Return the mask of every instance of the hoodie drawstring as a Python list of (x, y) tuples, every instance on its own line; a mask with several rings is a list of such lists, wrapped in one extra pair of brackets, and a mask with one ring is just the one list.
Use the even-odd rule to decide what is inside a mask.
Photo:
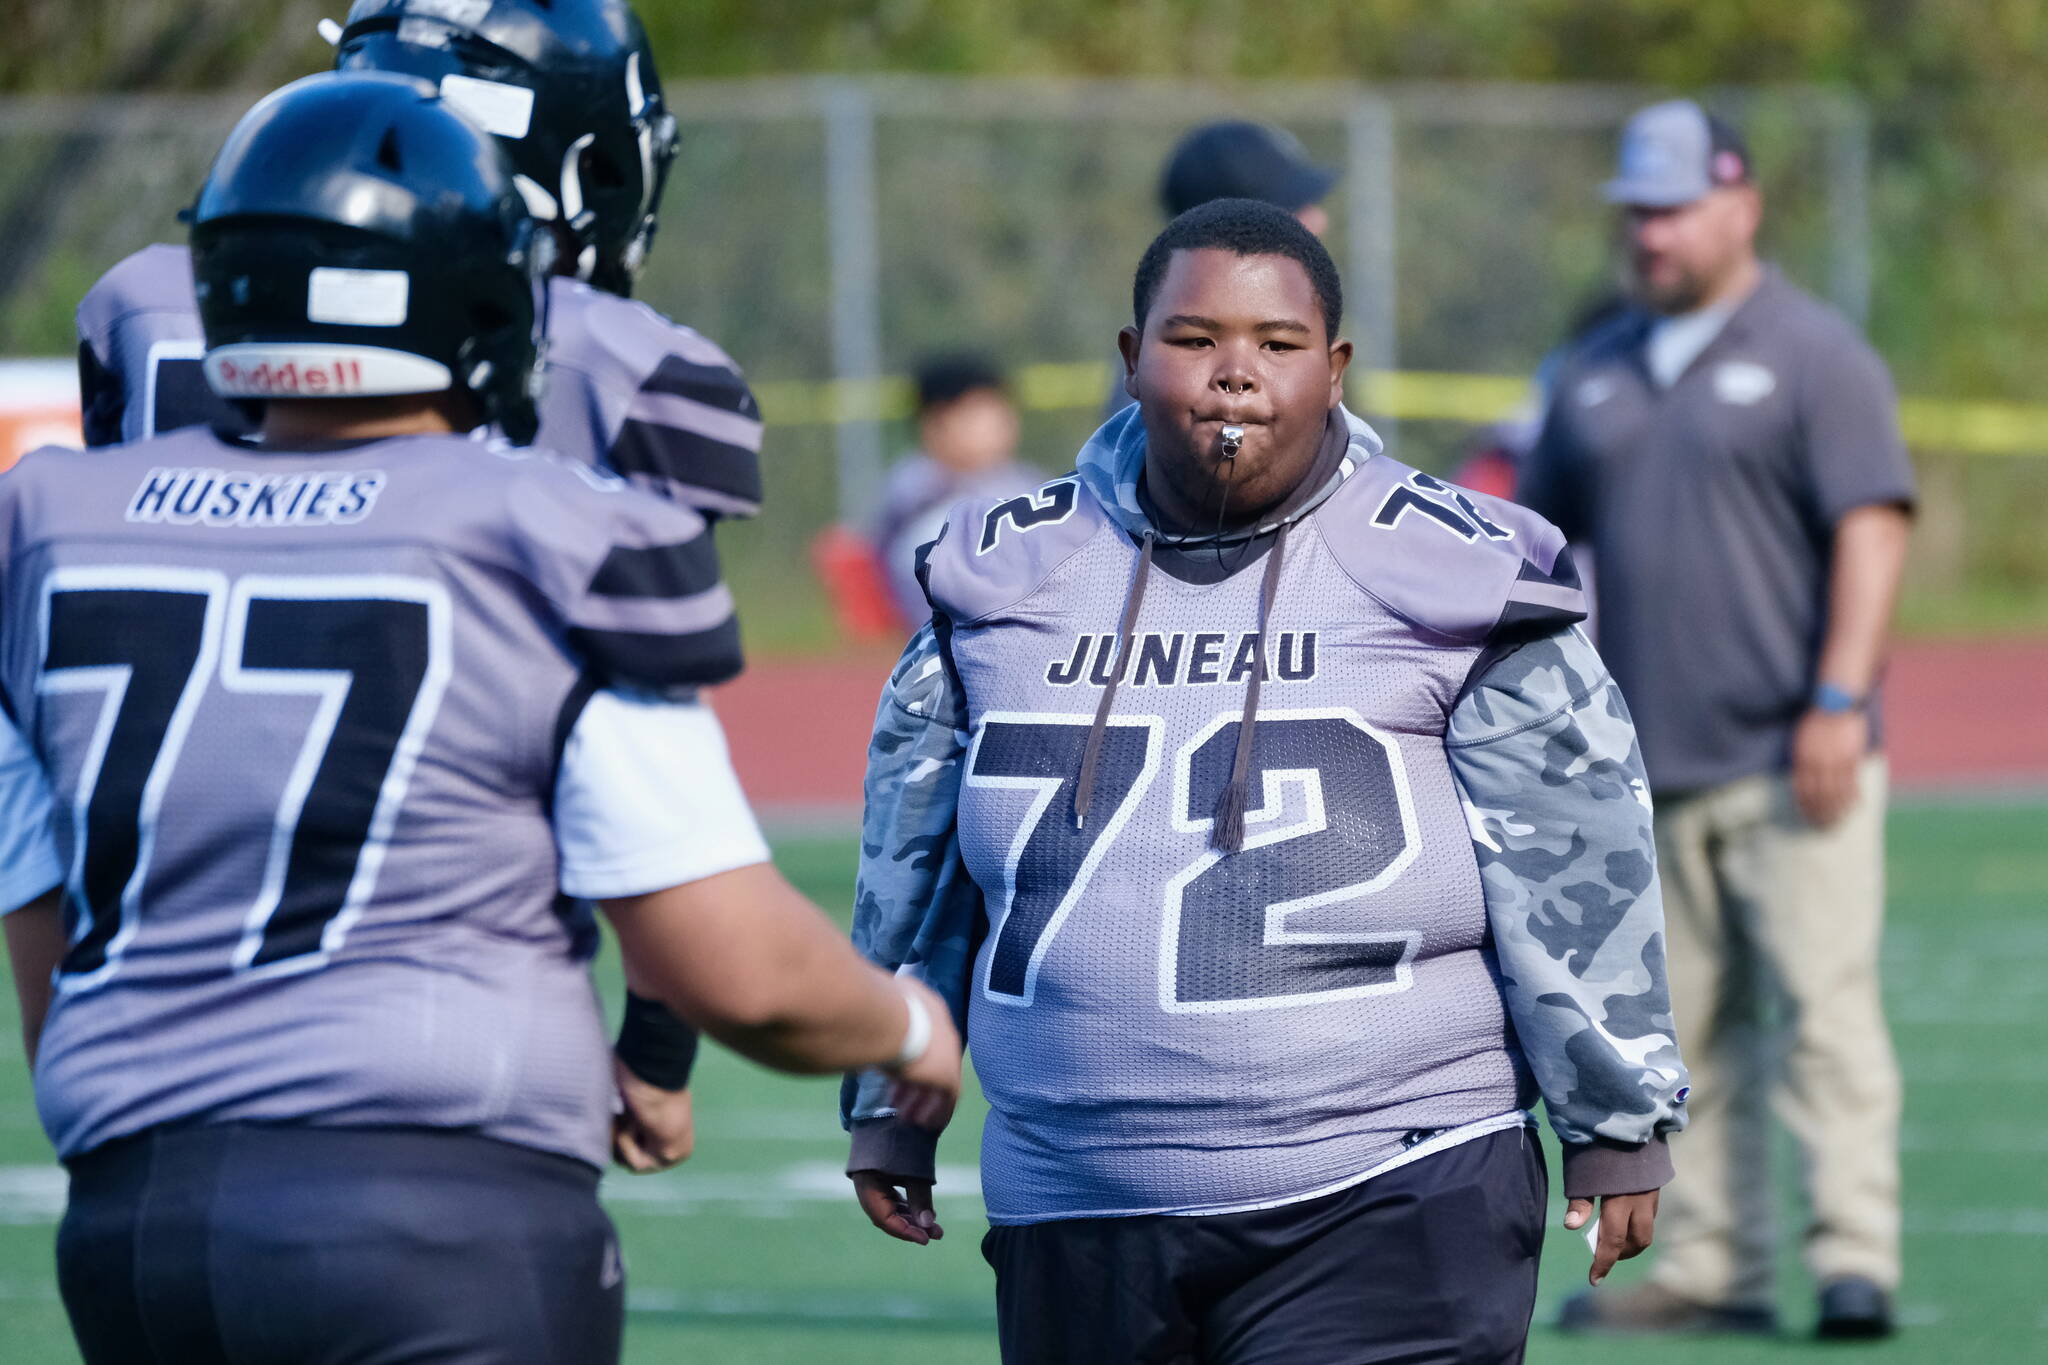
[(1094, 794), (1099, 758), (1118, 685), (1127, 669), (1134, 646), (1134, 632), (1153, 562), (1155, 535), (1149, 530), (1143, 534), (1139, 561), (1128, 593), (1119, 633), (1116, 658), (1109, 680), (1104, 688), (1085, 747), (1080, 771), (1074, 792), (1073, 809), (1075, 829), (1084, 828)]
[(1260, 689), (1267, 667), (1267, 632), (1275, 602), (1288, 526), (1282, 524), (1267, 558), (1259, 602), (1255, 663), (1246, 693), (1230, 776), (1216, 807), (1211, 846), (1230, 855), (1242, 851), (1248, 802), (1248, 786)]

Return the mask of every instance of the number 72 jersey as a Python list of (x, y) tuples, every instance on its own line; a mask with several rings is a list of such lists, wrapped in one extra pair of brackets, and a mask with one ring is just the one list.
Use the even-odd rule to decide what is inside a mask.
[(407, 437), (310, 453), (260, 449), (198, 428), (89, 455), (40, 451), (0, 478), (0, 692), (53, 787), (69, 937), (37, 1069), (38, 1107), (63, 1156), (173, 1121), (252, 1121), (457, 1127), (603, 1164), (608, 1052), (585, 969), (589, 937), (558, 909), (558, 852), (549, 812), (561, 742), (596, 683), (676, 690), (723, 680), (739, 668), (736, 627), (702, 518), (579, 465), (457, 437)]
[[(1472, 842), (1444, 746), (1448, 716), (1488, 644), (1575, 620), (1577, 591), (1546, 580), (1562, 549), (1556, 530), (1516, 508), (1473, 499), (1381, 456), (1360, 462), (1328, 499), (1288, 530), (1262, 655), (1258, 636), (1263, 558), (1222, 579), (1154, 564), (1096, 756), (1087, 819), (1076, 821), (1075, 793), (1140, 555), (1131, 535), (1078, 483), (1054, 484), (1033, 499), (960, 506), (927, 561), (927, 581), (968, 712), (956, 818), (961, 857), (987, 907), (987, 929), (967, 984), (971, 1048), (992, 1109), (983, 1145), (983, 1190), (993, 1221), (1228, 1211), (1308, 1198), (1362, 1178), (1442, 1131), (1518, 1123), (1534, 1095), (1505, 1011)], [(1249, 682), (1262, 669), (1242, 851), (1212, 847), (1216, 809), (1233, 770)]]

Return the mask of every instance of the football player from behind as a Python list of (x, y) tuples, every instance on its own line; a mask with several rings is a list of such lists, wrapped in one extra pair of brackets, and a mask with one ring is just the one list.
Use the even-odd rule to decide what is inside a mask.
[[(1539, 1093), (1564, 1144), (1568, 1227), (1598, 1216), (1594, 1278), (1647, 1244), (1685, 1094), (1665, 987), (1660, 903), (1640, 761), (1627, 711), (1582, 631), (1583, 596), (1557, 530), (1519, 507), (1459, 491), (1382, 455), (1377, 437), (1342, 408), (1341, 284), (1325, 247), (1283, 208), (1241, 199), (1214, 201), (1176, 218), (1142, 258), (1122, 347), (1133, 405), (1096, 432), (1072, 473), (1027, 496), (961, 502), (922, 565), (932, 614), (884, 693), (870, 756), (855, 939), (873, 961), (931, 983), (970, 1024), (977, 1071), (990, 1103), (981, 1160), (1003, 1356), (1010, 1365), (1277, 1361), (1502, 1364), (1523, 1359), (1547, 1187), (1530, 1112)], [(854, 1192), (876, 1227), (914, 1244), (936, 1238), (931, 1134), (908, 1125), (878, 1077), (847, 1088)]]
[[(759, 407), (736, 366), (714, 342), (629, 298), (657, 228), (660, 203), (679, 140), (643, 27), (626, 0), (358, 0), (334, 36), (340, 70), (395, 70), (433, 81), (446, 101), (496, 137), (513, 162), (520, 192), (556, 241), (548, 304), (546, 381), (540, 402), (538, 444), (684, 502), (710, 521), (754, 515), (761, 501)], [(106, 445), (202, 423), (237, 431), (247, 419), (208, 385), (200, 370), (203, 343), (186, 248), (155, 244), (117, 264), (77, 309), (84, 424), (88, 445)], [(635, 1170), (656, 1170), (688, 1155), (692, 1132), (688, 1080), (695, 1036), (637, 991), (630, 996), (620, 1041), (618, 1157)]]
[[(519, 189), (559, 242), (548, 312), (547, 386), (540, 405), (539, 444), (678, 498), (709, 518), (752, 516), (761, 501), (759, 408), (736, 366), (714, 342), (629, 298), (653, 240), (678, 136), (643, 28), (627, 0), (357, 0), (335, 36), (338, 69), (402, 71), (434, 82), (446, 101), (500, 140), (517, 172)], [(120, 262), (90, 290), (77, 311), (86, 438), (95, 447), (202, 423), (233, 423), (239, 418), (205, 383), (199, 370), (202, 342), (184, 247), (155, 244)]]
[(60, 1286), (87, 1363), (425, 1359), (543, 1365), (617, 1360), (623, 1269), (595, 1189), (608, 1149), (613, 1080), (588, 967), (594, 929), (568, 898), (601, 902), (636, 982), (671, 1009), (765, 1066), (808, 1073), (879, 1063), (897, 1075), (908, 1112), (939, 1122), (958, 1089), (957, 1042), (943, 1004), (870, 966), (774, 870), (697, 689), (738, 671), (737, 631), (700, 514), (575, 461), (468, 436), (486, 423), (522, 439), (537, 425), (531, 387), (550, 238), (531, 219), (500, 148), (416, 77), (357, 72), (309, 78), (262, 101), (227, 142), (193, 214), (192, 241), (210, 384), (257, 417), (257, 435), (234, 439), (202, 426), (86, 455), (45, 449), (0, 478), (0, 690), (11, 725), (0, 759), (11, 913), (4, 922), (43, 1121), (72, 1177), (57, 1249)]

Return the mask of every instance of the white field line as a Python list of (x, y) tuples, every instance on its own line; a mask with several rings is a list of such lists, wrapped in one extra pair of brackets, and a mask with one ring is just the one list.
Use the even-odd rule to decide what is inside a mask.
[(1906, 1151), (1930, 1151), (1963, 1155), (2048, 1154), (2048, 1130), (2036, 1124), (2015, 1121), (1946, 1127), (1935, 1124), (1906, 1124), (1901, 1131), (1901, 1148)]
[(2048, 1238), (2048, 1207), (2013, 1207), (2009, 1208), (1938, 1208), (1907, 1212), (1903, 1229), (1910, 1236), (1999, 1237)]
[[(995, 1320), (994, 1301), (965, 1296), (951, 1299), (927, 1299), (898, 1294), (840, 1293), (802, 1293), (780, 1294), (734, 1290), (684, 1290), (659, 1287), (633, 1288), (629, 1282), (627, 1306), (629, 1312), (669, 1314), (708, 1319), (732, 1318), (836, 1321), (851, 1320), (917, 1322), (941, 1320), (969, 1323)], [(54, 1278), (0, 1277), (0, 1303), (61, 1303)]]
[[(804, 1205), (851, 1203), (847, 1181), (835, 1162), (803, 1162), (757, 1177), (679, 1172), (644, 1178), (616, 1176), (606, 1179), (603, 1195), (615, 1208), (653, 1215), (684, 1215), (714, 1207), (724, 1216), (781, 1218), (795, 1216)], [(1911, 1235), (2048, 1238), (2048, 1207), (1936, 1208), (1908, 1211), (1905, 1230)], [(47, 1225), (61, 1217), (68, 1186), (66, 1174), (57, 1166), (0, 1166), (0, 1224)], [(972, 1167), (940, 1166), (938, 1198), (949, 1201), (980, 1197), (978, 1175)]]
[[(685, 1214), (704, 1207), (738, 1205), (737, 1213), (746, 1214), (751, 1207), (843, 1202), (852, 1207), (851, 1186), (839, 1162), (812, 1161), (794, 1164), (761, 1176), (695, 1174), (685, 1170), (649, 1177), (609, 1176), (603, 1184), (603, 1197), (614, 1206), (652, 1214)], [(936, 1195), (942, 1200), (980, 1197), (979, 1173), (973, 1166), (941, 1165), (937, 1171)]]
[(765, 1108), (718, 1110), (701, 1118), (696, 1126), (699, 1142), (729, 1140), (815, 1141), (840, 1147), (845, 1145), (846, 1137), (830, 1109), (809, 1110)]
[(994, 1320), (994, 1301), (963, 1297), (955, 1300), (934, 1300), (896, 1294), (839, 1293), (780, 1294), (738, 1290), (684, 1291), (658, 1288), (632, 1289), (629, 1282), (627, 1305), (630, 1312), (674, 1314), (707, 1318), (732, 1317), (810, 1320), (878, 1319), (898, 1321), (926, 1321), (938, 1319)]
[[(615, 1207), (652, 1215), (682, 1215), (715, 1207), (723, 1214), (774, 1218), (794, 1216), (799, 1206), (844, 1203), (853, 1212), (850, 1185), (839, 1163), (815, 1161), (794, 1164), (759, 1176), (698, 1174), (686, 1169), (654, 1176), (611, 1175), (603, 1183), (602, 1196)], [(0, 1165), (0, 1225), (48, 1225), (61, 1218), (68, 1193), (68, 1176), (56, 1165)], [(980, 1200), (979, 1171), (969, 1166), (943, 1165), (938, 1168), (938, 1197), (943, 1201)]]

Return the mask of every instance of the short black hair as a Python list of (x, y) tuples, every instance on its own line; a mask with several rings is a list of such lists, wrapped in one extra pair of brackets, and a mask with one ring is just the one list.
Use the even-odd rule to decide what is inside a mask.
[(921, 416), (936, 408), (949, 404), (971, 393), (989, 389), (1003, 394), (1008, 389), (1003, 372), (991, 358), (977, 352), (961, 351), (930, 355), (919, 362), (915, 372), (916, 412)]
[(1217, 248), (1240, 256), (1279, 255), (1295, 261), (1306, 271), (1322, 312), (1328, 338), (1336, 339), (1342, 319), (1342, 285), (1334, 262), (1324, 244), (1290, 212), (1262, 201), (1239, 198), (1213, 200), (1180, 214), (1151, 242), (1138, 265), (1133, 290), (1135, 324), (1142, 330), (1175, 251)]

